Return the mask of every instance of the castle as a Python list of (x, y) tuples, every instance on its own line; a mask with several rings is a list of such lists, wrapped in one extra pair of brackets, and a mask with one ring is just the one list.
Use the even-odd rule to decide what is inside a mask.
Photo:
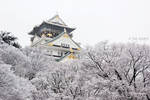
[(57, 60), (55, 61), (60, 61), (62, 62), (74, 59), (78, 59), (79, 57), (80, 50), (81, 48), (79, 44), (75, 42), (72, 38), (73, 37), (71, 32), (76, 29), (74, 28), (68, 27), (64, 22), (59, 16), (60, 15), (56, 15), (50, 19), (46, 21), (44, 21), (38, 26), (34, 27), (32, 31), (28, 34), (31, 35), (32, 35), (31, 42), (31, 46), (33, 47), (37, 47), (41, 48), (41, 49), (46, 51), (46, 55), (51, 56), (52, 56)]

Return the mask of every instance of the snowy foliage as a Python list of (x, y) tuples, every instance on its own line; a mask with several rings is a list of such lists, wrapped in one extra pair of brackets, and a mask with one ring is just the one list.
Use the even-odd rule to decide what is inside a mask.
[(8, 43), (6, 44), (11, 45), (17, 48), (21, 48), (21, 47), (18, 43), (17, 41), (16, 43), (17, 37), (14, 37), (13, 34), (12, 36), (10, 32), (5, 32), (1, 31), (0, 34), (0, 43)]
[(44, 55), (44, 52), (37, 48), (31, 48), (29, 47), (21, 49), (16, 48), (13, 46), (4, 43), (0, 45), (0, 100), (150, 100), (150, 54), (150, 47), (146, 45), (130, 44), (109, 44), (106, 42), (102, 42), (93, 47), (88, 47), (81, 52), (81, 59), (63, 63), (57, 62), (52, 58), (48, 56)]

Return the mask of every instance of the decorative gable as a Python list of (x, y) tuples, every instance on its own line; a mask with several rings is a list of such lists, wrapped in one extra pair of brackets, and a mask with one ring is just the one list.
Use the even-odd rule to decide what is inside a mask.
[(59, 16), (60, 15), (55, 15), (55, 16), (46, 22), (50, 23), (57, 24), (65, 26), (67, 26), (64, 22)]
[(62, 46), (64, 45), (62, 44), (67, 45), (67, 47), (71, 48), (75, 48), (79, 49), (80, 47), (81, 46), (77, 45), (77, 43), (72, 40), (68, 35), (69, 34), (64, 33), (66, 34), (63, 34), (58, 38), (55, 40), (49, 43), (51, 43), (55, 45)]

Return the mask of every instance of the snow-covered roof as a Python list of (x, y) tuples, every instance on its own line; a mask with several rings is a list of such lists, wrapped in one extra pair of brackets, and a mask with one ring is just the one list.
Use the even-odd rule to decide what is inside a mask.
[(65, 26), (67, 26), (64, 22), (59, 16), (60, 15), (56, 15), (47, 21), (46, 22), (50, 24), (59, 25), (67, 27)]

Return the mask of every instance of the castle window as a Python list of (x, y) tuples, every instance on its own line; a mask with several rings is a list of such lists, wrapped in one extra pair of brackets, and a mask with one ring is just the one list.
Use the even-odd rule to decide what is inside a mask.
[(59, 51), (58, 52), (58, 56), (63, 56), (63, 52)]
[(67, 48), (71, 47), (70, 46), (69, 44), (61, 43), (61, 46)]
[(53, 55), (53, 51), (51, 50), (47, 50), (46, 52), (49, 56)]

